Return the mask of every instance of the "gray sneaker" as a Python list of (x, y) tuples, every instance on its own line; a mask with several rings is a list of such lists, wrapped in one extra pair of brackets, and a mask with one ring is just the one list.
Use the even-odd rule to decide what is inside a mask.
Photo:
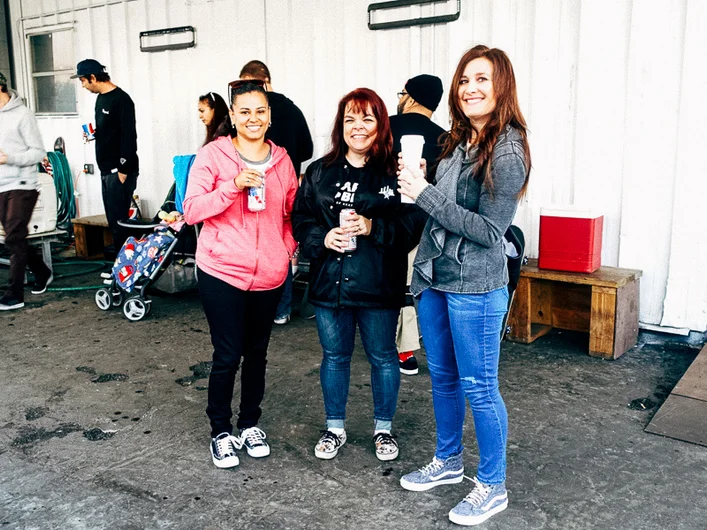
[(462, 482), (464, 477), (464, 469), (462, 453), (460, 453), (444, 460), (434, 457), (432, 462), (423, 467), (417, 471), (404, 475), (400, 480), (400, 484), (404, 489), (412, 491), (425, 491), (433, 488), (439, 485), (450, 484), (454, 484)]
[(461, 525), (470, 526), (481, 524), (492, 516), (506, 509), (508, 505), (507, 491), (504, 483), (492, 485), (481, 484), (476, 477), (473, 480), (477, 486), (456, 506), (449, 513), (449, 518), (451, 522)]

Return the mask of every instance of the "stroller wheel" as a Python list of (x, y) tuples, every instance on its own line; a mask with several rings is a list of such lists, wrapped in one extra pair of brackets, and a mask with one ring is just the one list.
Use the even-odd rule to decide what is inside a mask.
[(113, 306), (111, 294), (109, 290), (105, 288), (101, 288), (96, 292), (95, 297), (95, 302), (99, 309), (104, 311), (108, 311)]
[(138, 321), (144, 318), (147, 314), (149, 310), (149, 305), (141, 297), (130, 297), (124, 303), (123, 308), (123, 312), (126, 318), (131, 321)]

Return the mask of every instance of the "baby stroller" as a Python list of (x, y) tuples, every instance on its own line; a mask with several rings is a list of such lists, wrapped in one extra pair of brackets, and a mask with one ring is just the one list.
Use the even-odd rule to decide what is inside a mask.
[[(106, 286), (98, 289), (95, 295), (95, 302), (99, 309), (105, 311), (122, 306), (123, 315), (130, 321), (140, 321), (150, 312), (152, 301), (146, 293), (149, 286), (168, 292), (177, 292), (194, 286), (196, 279), (194, 258), (197, 238), (196, 229), (182, 221), (172, 222), (160, 219), (159, 214), (152, 220), (133, 220), (129, 219), (118, 222), (121, 226), (142, 234), (139, 238), (129, 237), (119, 252), (109, 275), (104, 281)], [(186, 189), (187, 177), (194, 155), (175, 156), (174, 182), (161, 209), (165, 212), (183, 212), (182, 202)], [(187, 164), (182, 163), (187, 159)]]

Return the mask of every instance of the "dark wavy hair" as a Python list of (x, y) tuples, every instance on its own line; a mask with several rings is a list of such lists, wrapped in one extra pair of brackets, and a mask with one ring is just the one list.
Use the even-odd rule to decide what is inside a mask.
[[(440, 160), (450, 155), (459, 144), (470, 142), (475, 135), (474, 143), (479, 149), (478, 169), (474, 178), (482, 183), (489, 189), (493, 190), (493, 181), (491, 173), (491, 164), (493, 149), (500, 135), (508, 124), (518, 130), (522, 138), (526, 171), (525, 182), (519, 195), (524, 194), (528, 184), (531, 162), (526, 123), (519, 106), (514, 71), (509, 58), (501, 49), (478, 45), (465, 52), (459, 62), (454, 74), (448, 97), (451, 127), (444, 140), (442, 153)], [(492, 82), (496, 100), (496, 104), (488, 121), (481, 130), (476, 130), (462, 110), (458, 95), (461, 78), (468, 63), (478, 58), (486, 58), (492, 65)]]
[(344, 120), (347, 108), (351, 111), (371, 114), (377, 119), (377, 135), (368, 153), (367, 165), (384, 171), (389, 174), (395, 174), (396, 164), (393, 155), (393, 140), (389, 118), (384, 102), (373, 90), (366, 88), (358, 88), (347, 94), (340, 100), (331, 136), (331, 149), (323, 158), (324, 166), (330, 166), (347, 153), (348, 147), (343, 136)]
[[(230, 105), (232, 110), (238, 96), (244, 94), (256, 92), (262, 94), (269, 106), (269, 100), (267, 92), (265, 91), (263, 87), (250, 82), (246, 82), (234, 89), (229, 88), (230, 94)], [(232, 138), (237, 135), (235, 127), (233, 127), (230, 118), (226, 120), (224, 130), (227, 130), (226, 134), (230, 134)]]
[(217, 138), (228, 134), (230, 130), (230, 119), (227, 106), (223, 98), (218, 93), (210, 92), (199, 97), (199, 102), (206, 104), (210, 108), (215, 112), (211, 121), (206, 127), (206, 134), (204, 142), (202, 145), (206, 145)]

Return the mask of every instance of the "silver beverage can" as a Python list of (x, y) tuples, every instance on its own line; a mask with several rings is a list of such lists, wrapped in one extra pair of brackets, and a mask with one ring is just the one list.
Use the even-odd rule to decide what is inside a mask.
[[(340, 228), (345, 228), (349, 226), (352, 222), (351, 217), (356, 214), (355, 209), (350, 208), (346, 208), (341, 210), (339, 216), (340, 224)], [(349, 241), (348, 245), (344, 250), (347, 252), (351, 252), (357, 249), (357, 240), (356, 236), (349, 236)]]
[(259, 187), (248, 187), (248, 210), (255, 212), (262, 211), (266, 208), (265, 187), (265, 179), (263, 174), (262, 177), (262, 185)]

